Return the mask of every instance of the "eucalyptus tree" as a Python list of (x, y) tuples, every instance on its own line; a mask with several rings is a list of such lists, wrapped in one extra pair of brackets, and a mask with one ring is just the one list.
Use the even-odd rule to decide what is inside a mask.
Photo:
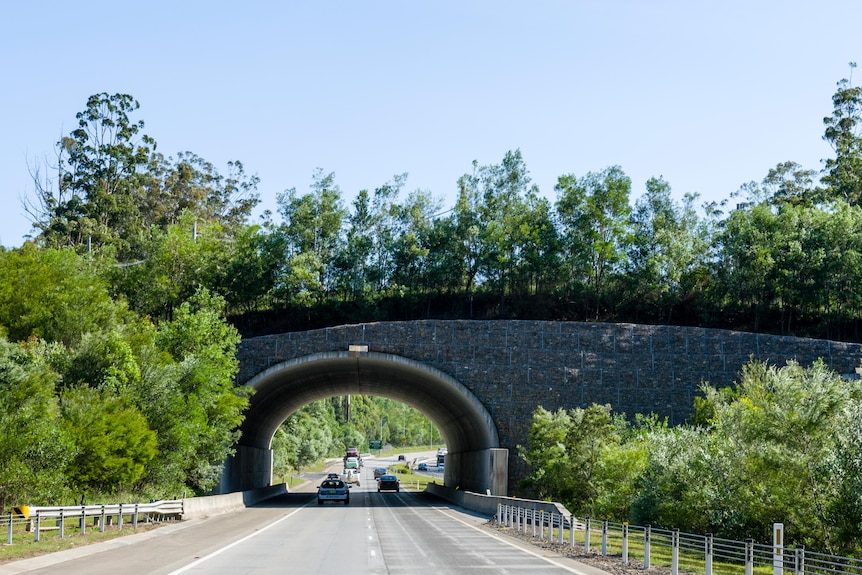
[(512, 293), (526, 242), (523, 225), (526, 209), (526, 193), (531, 192), (536, 196), (539, 191), (531, 183), (528, 170), (519, 150), (507, 152), (500, 164), (483, 166), (479, 171), (479, 188), (482, 195), (478, 212), (481, 225), (479, 232), (484, 251), (481, 260), (481, 273), (489, 289), (503, 297)]
[(246, 222), (255, 206), (260, 202), (257, 190), (259, 177), (247, 175), (243, 164), (238, 161), (228, 161), (226, 175), (221, 174), (213, 164), (191, 152), (179, 152), (176, 159), (154, 152), (151, 156), (147, 168), (146, 188), (141, 205), (142, 218), (146, 225), (154, 225), (163, 229), (169, 225), (177, 223), (183, 213), (193, 213), (198, 220), (219, 222), (226, 230), (235, 231)]
[(57, 143), (57, 185), (36, 183), (37, 202), (33, 204), (35, 221), (34, 226), (39, 232), (38, 238), (45, 246), (56, 247), (73, 246), (79, 249), (111, 245), (121, 257), (132, 247), (133, 239), (143, 226), (139, 207), (144, 196), (146, 171), (151, 152), (156, 148), (155, 140), (142, 133), (144, 121), (132, 121), (131, 115), (139, 109), (139, 103), (130, 95), (101, 93), (89, 97), (85, 111), (77, 113), (78, 127)]
[(344, 233), (344, 240), (334, 257), (333, 265), (335, 271), (334, 288), (343, 300), (364, 301), (372, 292), (371, 275), (371, 256), (374, 244), (371, 199), (369, 191), (362, 189), (352, 201), (352, 208), (346, 216), (346, 229)]
[(703, 236), (699, 218), (694, 207), (698, 195), (686, 194), (681, 205), (672, 199), (670, 185), (661, 178), (651, 178), (646, 183), (646, 192), (637, 199), (631, 217), (630, 243), (627, 247), (627, 276), (633, 285), (628, 292), (636, 308), (652, 309), (650, 315), (670, 322), (674, 306), (696, 288), (697, 277), (706, 269), (709, 238)]
[(335, 173), (326, 174), (318, 168), (313, 175), (310, 193), (300, 196), (293, 187), (277, 195), (278, 211), (284, 221), (277, 229), (277, 233), (282, 237), (285, 249), (283, 267), (279, 281), (281, 290), (288, 294), (291, 300), (305, 304), (321, 302), (325, 298), (333, 276), (332, 263), (340, 245), (342, 223), (346, 213), (342, 204), (341, 191), (335, 180)]
[(741, 206), (731, 212), (725, 221), (721, 234), (717, 239), (720, 245), (720, 259), (716, 268), (716, 280), (723, 295), (722, 305), (728, 315), (737, 314), (749, 315), (752, 319), (752, 331), (758, 331), (761, 327), (761, 320), (776, 302), (776, 253), (774, 246), (776, 215), (768, 204), (762, 203), (753, 207)]
[(862, 128), (862, 88), (852, 85), (852, 72), (856, 66), (855, 62), (850, 62), (851, 78), (838, 81), (838, 87), (832, 99), (834, 109), (832, 115), (824, 118), (825, 132), (823, 137), (833, 148), (836, 157), (824, 160), (824, 172), (823, 180), (829, 187), (829, 198), (842, 198), (851, 205), (862, 204), (862, 138), (859, 133)]
[(558, 197), (556, 207), (559, 218), (567, 271), (571, 289), (579, 284), (591, 286), (595, 303), (595, 317), (599, 316), (609, 276), (620, 270), (625, 263), (626, 254), (625, 249), (629, 241), (627, 225), (631, 209), (629, 198), (631, 190), (631, 181), (619, 166), (612, 166), (598, 173), (590, 172), (580, 179), (571, 174), (560, 177), (555, 187)]
[(392, 243), (393, 261), (393, 285), (402, 286), (415, 294), (426, 293), (434, 288), (429, 277), (429, 257), (431, 253), (431, 237), (435, 216), (441, 211), (442, 201), (426, 190), (416, 190), (409, 193), (404, 202), (393, 207), (396, 227)]

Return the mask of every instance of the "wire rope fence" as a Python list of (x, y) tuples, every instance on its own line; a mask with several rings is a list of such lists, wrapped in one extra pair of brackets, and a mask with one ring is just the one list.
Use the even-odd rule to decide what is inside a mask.
[(784, 526), (777, 522), (773, 527), (773, 542), (764, 544), (749, 539), (740, 541), (682, 532), (677, 529), (660, 529), (604, 520), (599, 521), (526, 507), (500, 503), (497, 508), (496, 521), (498, 528), (512, 530), (523, 536), (580, 549), (585, 555), (600, 554), (605, 557), (617, 557), (624, 564), (648, 570), (658, 565), (669, 567), (672, 575), (687, 573), (707, 575), (786, 575), (862, 575), (862, 560), (853, 558), (809, 551), (802, 546), (784, 547)]

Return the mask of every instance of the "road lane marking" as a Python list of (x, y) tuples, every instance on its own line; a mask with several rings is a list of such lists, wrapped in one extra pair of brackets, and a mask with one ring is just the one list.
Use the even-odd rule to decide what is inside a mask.
[(451, 515), (445, 512), (443, 508), (433, 507), (431, 508), (470, 528), (488, 537), (492, 538), (509, 546), (522, 551), (526, 553), (563, 569), (569, 572), (579, 575), (588, 575), (584, 572), (567, 566), (552, 559), (515, 544), (491, 533), (489, 533), (478, 527)]
[(177, 575), (195, 567), (248, 540), (260, 534), (277, 525), (290, 517), (309, 505), (312, 502), (308, 502), (290, 513), (268, 525), (259, 529), (243, 538), (227, 545), (219, 549), (208, 555), (199, 558), (195, 558), (193, 562), (168, 574), (169, 575)]

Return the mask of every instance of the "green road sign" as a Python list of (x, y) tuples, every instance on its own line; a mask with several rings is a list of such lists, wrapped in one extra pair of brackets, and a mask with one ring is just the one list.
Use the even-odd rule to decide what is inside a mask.
[(382, 440), (369, 440), (369, 449), (382, 449)]

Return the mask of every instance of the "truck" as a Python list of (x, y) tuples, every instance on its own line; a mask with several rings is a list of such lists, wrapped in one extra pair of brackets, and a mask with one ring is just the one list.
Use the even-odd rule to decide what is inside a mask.
[(437, 453), (437, 466), (441, 468), (444, 464), (445, 458), (448, 452), (448, 448), (438, 448)]

